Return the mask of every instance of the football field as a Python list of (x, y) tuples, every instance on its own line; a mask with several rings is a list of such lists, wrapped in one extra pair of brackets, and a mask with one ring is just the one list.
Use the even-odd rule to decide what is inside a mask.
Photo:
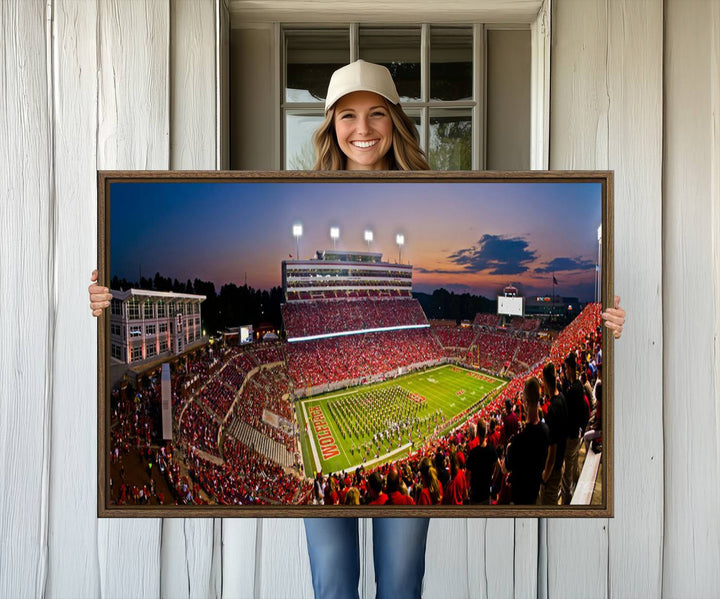
[(304, 432), (302, 446), (306, 475), (311, 476), (317, 469), (326, 473), (355, 468), (363, 463), (367, 466), (407, 456), (409, 451), (421, 447), (428, 438), (450, 426), (450, 420), (507, 383), (503, 380), (453, 365), (444, 365), (379, 383), (342, 390), (302, 400), (296, 404), (296, 414), (300, 427)]

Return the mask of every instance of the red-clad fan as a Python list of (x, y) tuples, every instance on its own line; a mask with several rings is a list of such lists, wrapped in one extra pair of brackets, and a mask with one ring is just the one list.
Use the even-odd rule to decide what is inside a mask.
[(378, 506), (386, 504), (389, 496), (382, 491), (383, 483), (382, 475), (377, 470), (368, 477), (369, 496), (370, 500), (368, 505), (374, 505)]
[(387, 474), (386, 483), (388, 498), (387, 505), (415, 505), (414, 499), (407, 494), (401, 492), (401, 478), (399, 470), (396, 466), (392, 466)]
[(441, 505), (443, 493), (441, 485), (437, 477), (437, 474), (432, 461), (428, 456), (421, 461), (420, 470), (422, 481), (422, 488), (419, 493), (417, 505)]
[(443, 504), (454, 505), (462, 505), (467, 502), (469, 494), (469, 486), (465, 474), (465, 470), (461, 466), (458, 453), (452, 452), (450, 455), (451, 479), (449, 484), (445, 490), (443, 498)]

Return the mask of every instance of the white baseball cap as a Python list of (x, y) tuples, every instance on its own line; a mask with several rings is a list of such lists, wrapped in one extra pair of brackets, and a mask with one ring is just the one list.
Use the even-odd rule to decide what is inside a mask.
[(395, 84), (389, 71), (385, 66), (367, 62), (363, 60), (358, 60), (336, 70), (333, 74), (329, 83), (325, 105), (326, 112), (342, 97), (354, 91), (369, 91), (381, 95), (393, 104), (398, 104), (400, 99)]

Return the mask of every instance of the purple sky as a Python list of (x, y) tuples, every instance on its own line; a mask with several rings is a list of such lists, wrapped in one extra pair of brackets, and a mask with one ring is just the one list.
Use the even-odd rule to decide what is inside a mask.
[(130, 279), (156, 274), (183, 280), (198, 278), (213, 281), (218, 289), (225, 283), (247, 284), (262, 289), (281, 284), (281, 261), (297, 253), (291, 226), (300, 221), (304, 230), (299, 242), (300, 257), (311, 257), (316, 250), (331, 249), (330, 226), (340, 227), (337, 249), (368, 251), (362, 232), (369, 227), (375, 235), (369, 250), (382, 253), (385, 260), (398, 261), (397, 233), (403, 233), (402, 263), (412, 263), (414, 290), (428, 292), (440, 287), (460, 293), (467, 292), (493, 297), (506, 283), (521, 285), (526, 296), (551, 292), (553, 271), (558, 282), (557, 293), (587, 301), (593, 298), (598, 226), (601, 222), (601, 183), (554, 182), (534, 183), (382, 183), (260, 182), (219, 183), (113, 183), (111, 189), (111, 274)]

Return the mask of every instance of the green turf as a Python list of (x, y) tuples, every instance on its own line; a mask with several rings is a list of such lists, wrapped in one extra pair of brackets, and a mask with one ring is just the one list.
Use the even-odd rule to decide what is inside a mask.
[[(421, 419), (420, 434), (413, 425), (412, 436), (415, 449), (422, 445), (425, 439), (444, 427), (451, 419), (477, 402), (485, 395), (504, 385), (505, 381), (485, 375), (490, 381), (479, 380), (477, 373), (452, 365), (446, 365), (415, 373), (373, 385), (366, 385), (317, 396), (297, 402), (296, 412), (301, 431), (307, 431), (305, 424), (308, 420), (321, 470), (326, 473), (351, 468), (364, 462), (368, 465), (407, 456), (409, 438), (407, 430), (399, 438), (394, 434), (390, 443), (386, 440), (380, 443), (379, 458), (376, 463), (376, 445), (372, 443), (372, 436), (384, 427), (381, 423), (381, 411), (376, 407), (383, 401), (378, 399), (384, 387), (388, 396), (395, 386), (394, 399), (386, 401), (385, 413), (390, 420), (390, 406), (402, 406), (395, 409), (404, 410), (405, 417)], [(315, 461), (307, 434), (303, 434), (302, 449), (306, 473), (311, 476), (315, 468)], [(324, 459), (317, 428), (319, 428), (330, 454), (334, 444), (338, 455)], [(329, 436), (311, 415), (318, 412), (318, 407), (327, 425)], [(407, 397), (411, 393), (426, 398), (420, 403)], [(370, 444), (367, 457), (362, 444)], [(351, 436), (350, 429), (354, 426), (357, 436)], [(345, 439), (340, 430), (341, 426), (346, 430)], [(333, 443), (327, 441), (331, 434)], [(403, 448), (398, 450), (398, 442)]]

